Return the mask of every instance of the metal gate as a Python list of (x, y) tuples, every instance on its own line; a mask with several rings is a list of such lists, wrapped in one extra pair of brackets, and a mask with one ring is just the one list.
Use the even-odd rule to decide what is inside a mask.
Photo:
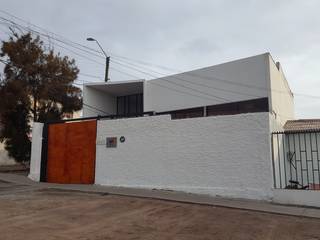
[(97, 120), (89, 120), (87, 121), (52, 123), (46, 123), (44, 129), (42, 158), (41, 171), (41, 181), (44, 181), (54, 183), (88, 184), (94, 184), (95, 168), (96, 131)]
[(272, 134), (272, 152), (274, 184), (274, 188), (299, 189), (320, 190), (320, 132), (316, 131), (312, 132), (291, 132), (287, 133), (279, 132)]

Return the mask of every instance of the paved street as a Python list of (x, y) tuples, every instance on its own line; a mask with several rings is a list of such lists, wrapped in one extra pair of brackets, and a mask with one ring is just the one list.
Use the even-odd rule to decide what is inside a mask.
[(103, 193), (84, 193), (75, 191), (41, 188), (34, 186), (0, 181), (0, 228), (1, 234), (0, 239), (8, 239), (12, 240), (25, 239), (39, 240), (46, 239), (142, 239), (243, 239), (320, 239), (320, 219), (289, 216), (264, 213), (253, 211), (175, 202), (131, 197), (110, 195)]

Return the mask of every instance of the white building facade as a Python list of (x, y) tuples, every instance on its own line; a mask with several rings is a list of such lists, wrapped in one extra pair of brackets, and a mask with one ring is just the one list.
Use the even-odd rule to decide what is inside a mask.
[[(294, 119), (294, 109), (293, 96), (283, 72), (280, 63), (275, 63), (269, 53), (255, 56), (201, 69), (152, 80), (137, 80), (121, 82), (93, 83), (84, 85), (83, 114), (85, 118), (97, 118), (95, 158), (95, 184), (124, 187), (177, 190), (194, 193), (201, 193), (217, 196), (252, 199), (286, 201), (279, 194), (275, 195), (275, 171), (273, 154), (272, 131), (284, 131), (286, 121)], [(32, 158), (34, 162), (41, 161), (41, 141), (35, 142)], [(32, 179), (38, 179), (37, 172), (41, 164), (34, 163)]]
[[(120, 108), (121, 102), (124, 97), (128, 97), (127, 102), (134, 106), (139, 105), (139, 109), (138, 114), (145, 112), (165, 113), (187, 109), (200, 108), (207, 106), (221, 106), (224, 104), (234, 103), (257, 99), (267, 99), (268, 103), (268, 110), (274, 117), (279, 126), (283, 125), (289, 119), (294, 119), (294, 110), (293, 97), (279, 62), (278, 64), (274, 61), (269, 53), (259, 55), (205, 68), (147, 81), (143, 80), (136, 80), (123, 82), (92, 83), (84, 85), (84, 100), (83, 117), (111, 114), (120, 115), (124, 113)], [(228, 111), (227, 113), (220, 112), (215, 115), (225, 114), (229, 115)], [(134, 100), (138, 94), (142, 99)], [(238, 111), (249, 112), (250, 109)], [(141, 101), (138, 104), (134, 101)], [(129, 101), (131, 96), (133, 101)], [(132, 111), (134, 116), (136, 112)], [(128, 110), (125, 114), (129, 114)]]

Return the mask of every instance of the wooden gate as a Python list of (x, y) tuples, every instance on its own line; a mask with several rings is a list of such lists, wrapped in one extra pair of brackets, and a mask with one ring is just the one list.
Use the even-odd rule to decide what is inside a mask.
[(46, 178), (46, 182), (57, 183), (84, 184), (94, 184), (95, 168), (96, 131), (96, 120), (91, 120), (89, 121), (71, 122), (48, 124), (47, 143), (47, 155)]

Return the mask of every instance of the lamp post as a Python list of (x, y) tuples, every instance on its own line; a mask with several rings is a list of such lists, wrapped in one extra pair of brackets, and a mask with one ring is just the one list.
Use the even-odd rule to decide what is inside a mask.
[(105, 81), (106, 83), (109, 79), (109, 70), (110, 58), (106, 53), (102, 47), (96, 39), (90, 37), (86, 39), (88, 40), (86, 41), (92, 41), (96, 42), (101, 50), (105, 56), (106, 58), (106, 62), (105, 77)]

